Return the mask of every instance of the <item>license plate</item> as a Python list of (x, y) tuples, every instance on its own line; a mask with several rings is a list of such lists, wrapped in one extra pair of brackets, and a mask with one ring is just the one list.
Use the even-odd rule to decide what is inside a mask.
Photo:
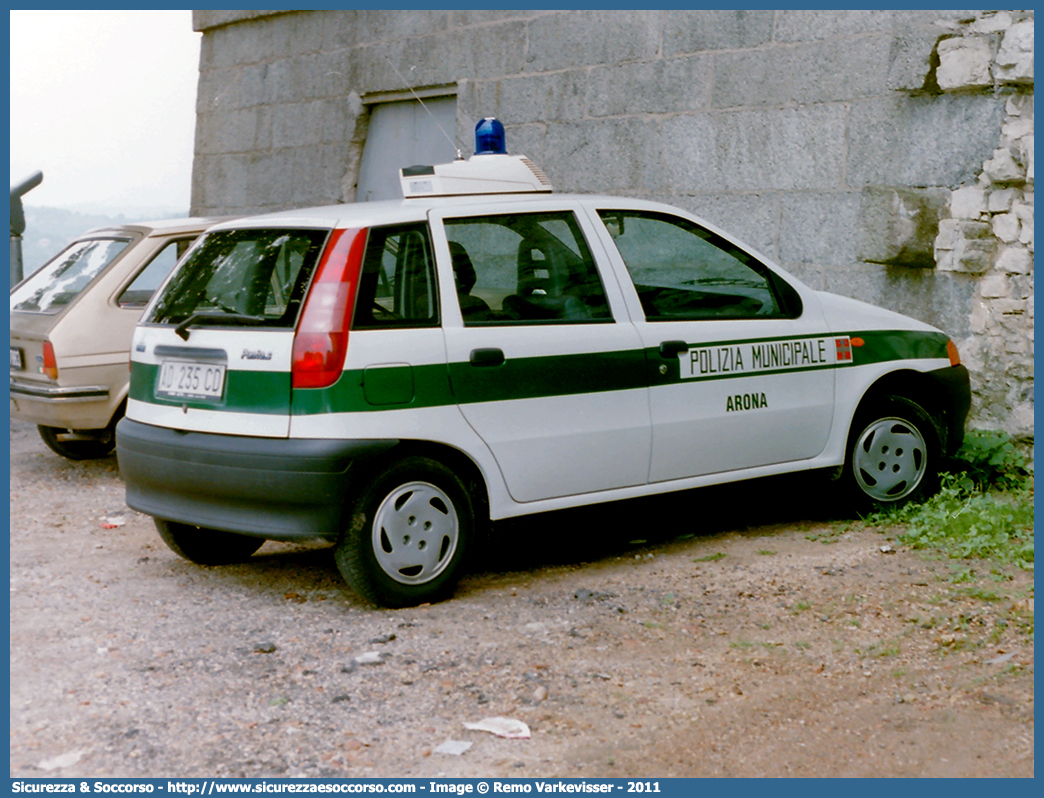
[(156, 395), (177, 398), (210, 399), (219, 399), (223, 396), (224, 377), (226, 368), (224, 364), (205, 364), (181, 361), (168, 361), (162, 361), (159, 379), (156, 390)]
[(23, 370), (25, 367), (23, 350), (16, 347), (10, 347), (10, 367), (14, 369)]

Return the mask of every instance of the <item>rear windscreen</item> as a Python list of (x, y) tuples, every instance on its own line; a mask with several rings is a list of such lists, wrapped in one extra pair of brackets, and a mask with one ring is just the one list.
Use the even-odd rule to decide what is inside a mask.
[(328, 235), (328, 230), (249, 229), (211, 232), (207, 234), (186, 257), (147, 313), (144, 321), (177, 324), (196, 313), (225, 313), (250, 318), (266, 327), (293, 327), (307, 286)]
[(10, 294), (10, 308), (12, 312), (19, 311), (54, 314), (59, 312), (75, 299), (131, 242), (131, 238), (99, 238), (76, 241), (28, 278)]

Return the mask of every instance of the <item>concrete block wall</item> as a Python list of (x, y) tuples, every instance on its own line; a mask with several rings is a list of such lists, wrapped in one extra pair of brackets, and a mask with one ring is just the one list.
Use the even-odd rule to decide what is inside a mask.
[(474, 123), (491, 114), (506, 124), (509, 150), (533, 157), (560, 191), (612, 193), (663, 200), (691, 210), (745, 240), (813, 287), (850, 295), (924, 319), (953, 334), (974, 372), (974, 424), (1032, 438), (1033, 12), (847, 11), (195, 11), (194, 28), (203, 32), (192, 206), (193, 213), (239, 213), (352, 201), (367, 127), (367, 99), (413, 87), (451, 87), (457, 94), (459, 147), (470, 153)]

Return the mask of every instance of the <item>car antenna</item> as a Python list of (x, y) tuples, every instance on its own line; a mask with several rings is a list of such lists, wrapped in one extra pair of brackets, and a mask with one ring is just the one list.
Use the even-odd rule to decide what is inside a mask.
[[(461, 150), (456, 143), (446, 132), (421, 98), (389, 58), (385, 57), (391, 67), (428, 114), (436, 126), (448, 140), (456, 153), (456, 160), (464, 160)], [(410, 67), (410, 73), (416, 69), (415, 65)]]

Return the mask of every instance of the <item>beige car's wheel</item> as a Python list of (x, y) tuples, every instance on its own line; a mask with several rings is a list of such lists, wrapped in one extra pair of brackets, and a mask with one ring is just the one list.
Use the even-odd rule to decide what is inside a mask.
[(65, 458), (76, 461), (102, 458), (110, 455), (115, 447), (115, 435), (109, 429), (84, 432), (40, 425), (38, 429), (41, 439), (55, 453)]
[(183, 558), (201, 565), (225, 565), (243, 561), (259, 549), (265, 542), (264, 538), (237, 534), (205, 528), (159, 519), (154, 519), (157, 530), (163, 540), (171, 550)]

